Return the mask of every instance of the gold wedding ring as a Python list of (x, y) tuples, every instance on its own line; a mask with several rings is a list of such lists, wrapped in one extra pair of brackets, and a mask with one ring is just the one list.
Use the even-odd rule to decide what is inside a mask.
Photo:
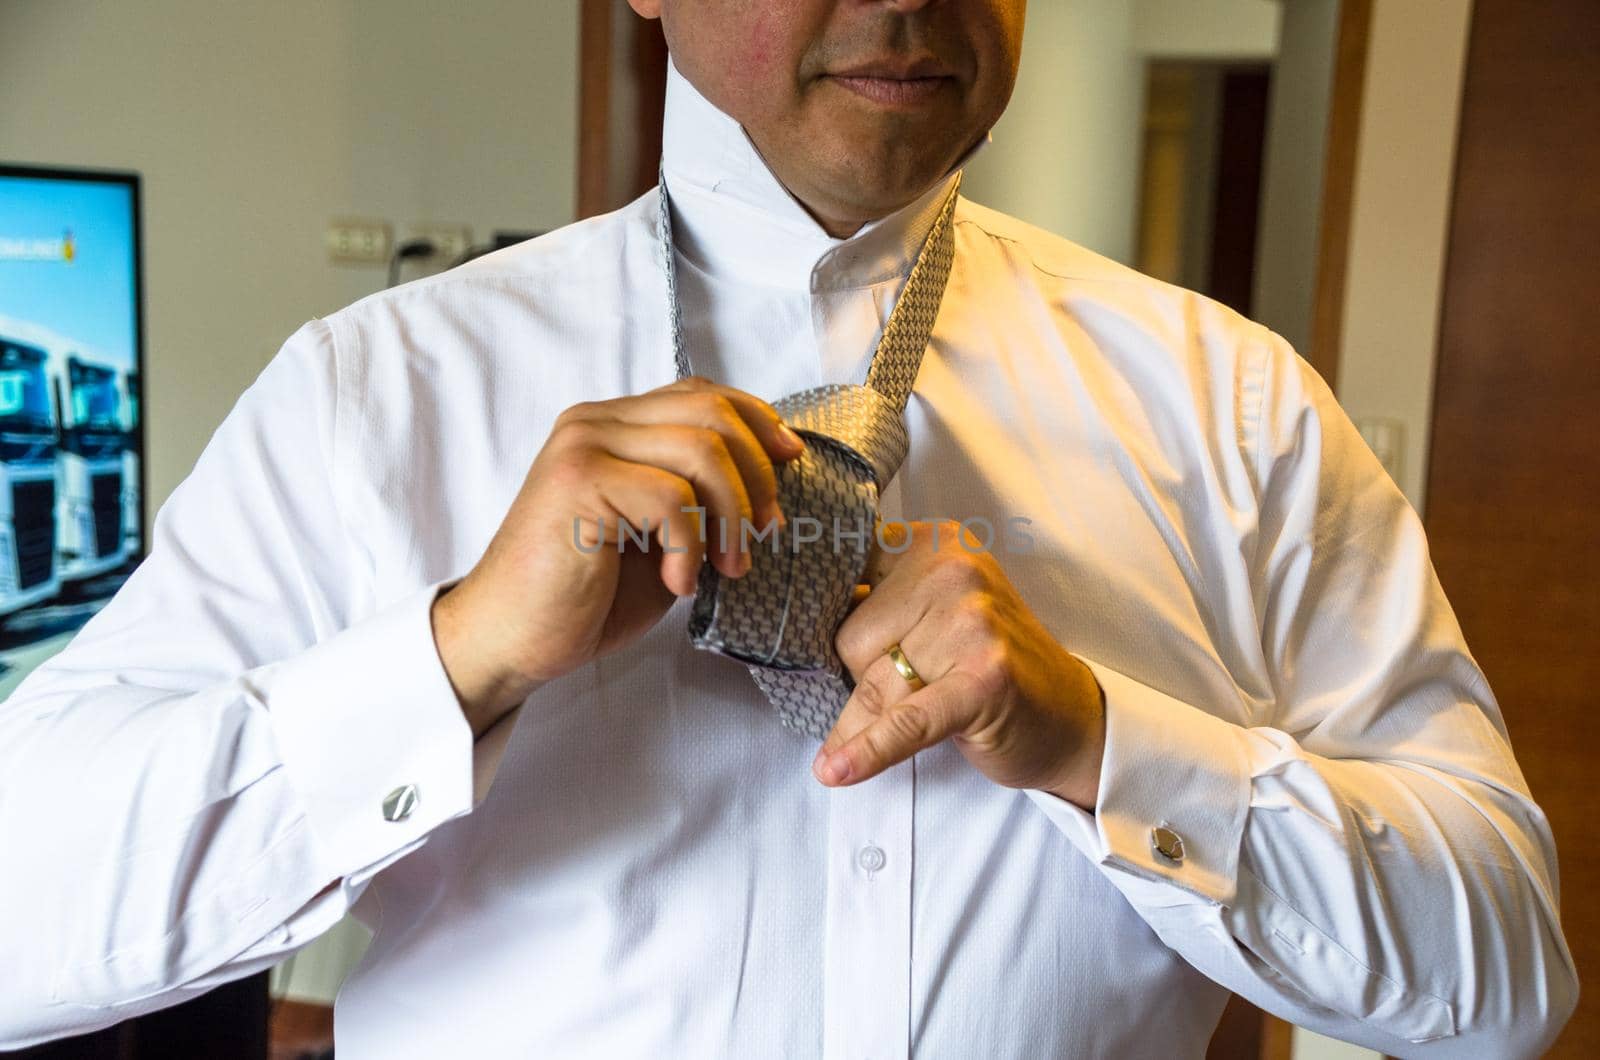
[(885, 651), (900, 674), (909, 684), (913, 690), (923, 688), (925, 683), (915, 669), (910, 663), (903, 652), (899, 643), (894, 643)]

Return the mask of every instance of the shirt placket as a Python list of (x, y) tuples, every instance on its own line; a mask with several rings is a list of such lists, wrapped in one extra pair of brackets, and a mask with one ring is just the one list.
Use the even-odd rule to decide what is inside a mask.
[[(824, 974), (824, 1056), (830, 1060), (880, 1060), (909, 1057), (911, 958), (911, 912), (915, 778), (915, 760), (907, 760), (866, 782), (831, 791), (827, 845), (827, 901)], [(824, 376), (829, 382), (863, 382), (867, 356), (882, 320), (872, 289), (821, 290), (813, 283), (813, 325)], [(892, 484), (879, 505), (882, 518), (900, 518), (898, 482)]]
[[(827, 936), (825, 942), (824, 1056), (829, 1060), (880, 1060), (910, 1057), (912, 897), (914, 870), (913, 838), (917, 767), (913, 757), (866, 782), (831, 791), (828, 837)], [(899, 482), (894, 481), (881, 500), (880, 515), (882, 519), (902, 519)]]
[(832, 1060), (884, 1060), (909, 1056), (911, 945), (912, 828), (915, 779), (914, 761), (908, 760), (865, 783), (834, 790), (830, 798), (824, 1001), (824, 1056)]

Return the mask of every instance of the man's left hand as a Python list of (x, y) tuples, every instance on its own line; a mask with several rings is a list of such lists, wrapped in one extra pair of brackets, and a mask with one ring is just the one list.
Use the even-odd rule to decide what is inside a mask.
[[(1104, 707), (1101, 689), (1087, 666), (1060, 645), (1019, 597), (994, 556), (955, 522), (885, 523), (882, 538), (887, 548), (874, 548), (856, 604), (836, 635), (836, 647), (857, 685), (812, 766), (817, 777), (831, 787), (863, 782), (921, 750), (948, 739), (986, 776), (1005, 787), (1042, 789), (1092, 811), (1095, 804), (1104, 745)], [(917, 689), (898, 671), (887, 650), (896, 643), (925, 686)]]

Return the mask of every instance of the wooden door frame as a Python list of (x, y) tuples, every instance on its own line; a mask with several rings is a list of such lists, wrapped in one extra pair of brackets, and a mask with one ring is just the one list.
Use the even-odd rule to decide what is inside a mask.
[[(623, 0), (581, 0), (579, 44), (577, 219), (590, 217), (622, 206), (654, 184), (662, 137), (661, 120), (665, 89), (666, 49), (658, 22), (642, 19), (628, 10)], [(623, 120), (632, 120), (632, 129), (622, 130), (615, 127)], [(624, 146), (628, 157), (619, 157), (618, 145)]]
[(579, 87), (577, 201), (576, 218), (583, 219), (605, 211), (610, 180), (610, 132), (612, 104), (612, 59), (614, 26), (614, 7), (610, 0), (581, 0), (579, 42)]
[(1600, 921), (1591, 898), (1600, 869), (1589, 831), (1600, 805), (1587, 750), (1594, 688), (1600, 673), (1592, 643), (1600, 629), (1600, 566), (1593, 547), (1600, 534), (1595, 498), (1600, 476), (1593, 438), (1600, 410), (1590, 347), (1600, 316), (1593, 308), (1594, 244), (1600, 236), (1600, 212), (1591, 176), (1600, 160), (1592, 132), (1600, 104), (1591, 64), (1600, 35), (1591, 0), (1566, 0), (1531, 10), (1510, 0), (1473, 0), (1462, 83), (1461, 108), (1439, 307), (1424, 520), (1434, 566), (1469, 644), (1495, 695), (1522, 774), (1555, 841), (1562, 927), (1580, 978), (1577, 1010), (1546, 1057), (1600, 1055), (1600, 1010), (1585, 978), (1600, 970)]
[(1354, 194), (1366, 74), (1371, 34), (1373, 0), (1341, 0), (1324, 165), (1324, 175), (1318, 239), (1318, 261), (1314, 291), (1311, 338), (1304, 356), (1331, 387), (1336, 390), (1341, 349)]

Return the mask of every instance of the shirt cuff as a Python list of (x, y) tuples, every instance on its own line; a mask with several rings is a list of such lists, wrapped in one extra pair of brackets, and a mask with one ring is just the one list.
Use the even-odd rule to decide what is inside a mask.
[(1094, 815), (1042, 790), (1027, 792), (1077, 848), (1104, 868), (1180, 888), (1213, 903), (1228, 905), (1236, 895), (1240, 850), (1251, 797), (1251, 769), (1244, 732), (1234, 724), (1175, 699), (1081, 656), (1098, 682), (1105, 696), (1106, 742)]
[(290, 783), (304, 806), (316, 844), (341, 876), (387, 859), (419, 841), (439, 825), (474, 808), (474, 749), (472, 733), (438, 655), (431, 624), (431, 607), (443, 581), (414, 594), (274, 668), (265, 696), (279, 752)]

